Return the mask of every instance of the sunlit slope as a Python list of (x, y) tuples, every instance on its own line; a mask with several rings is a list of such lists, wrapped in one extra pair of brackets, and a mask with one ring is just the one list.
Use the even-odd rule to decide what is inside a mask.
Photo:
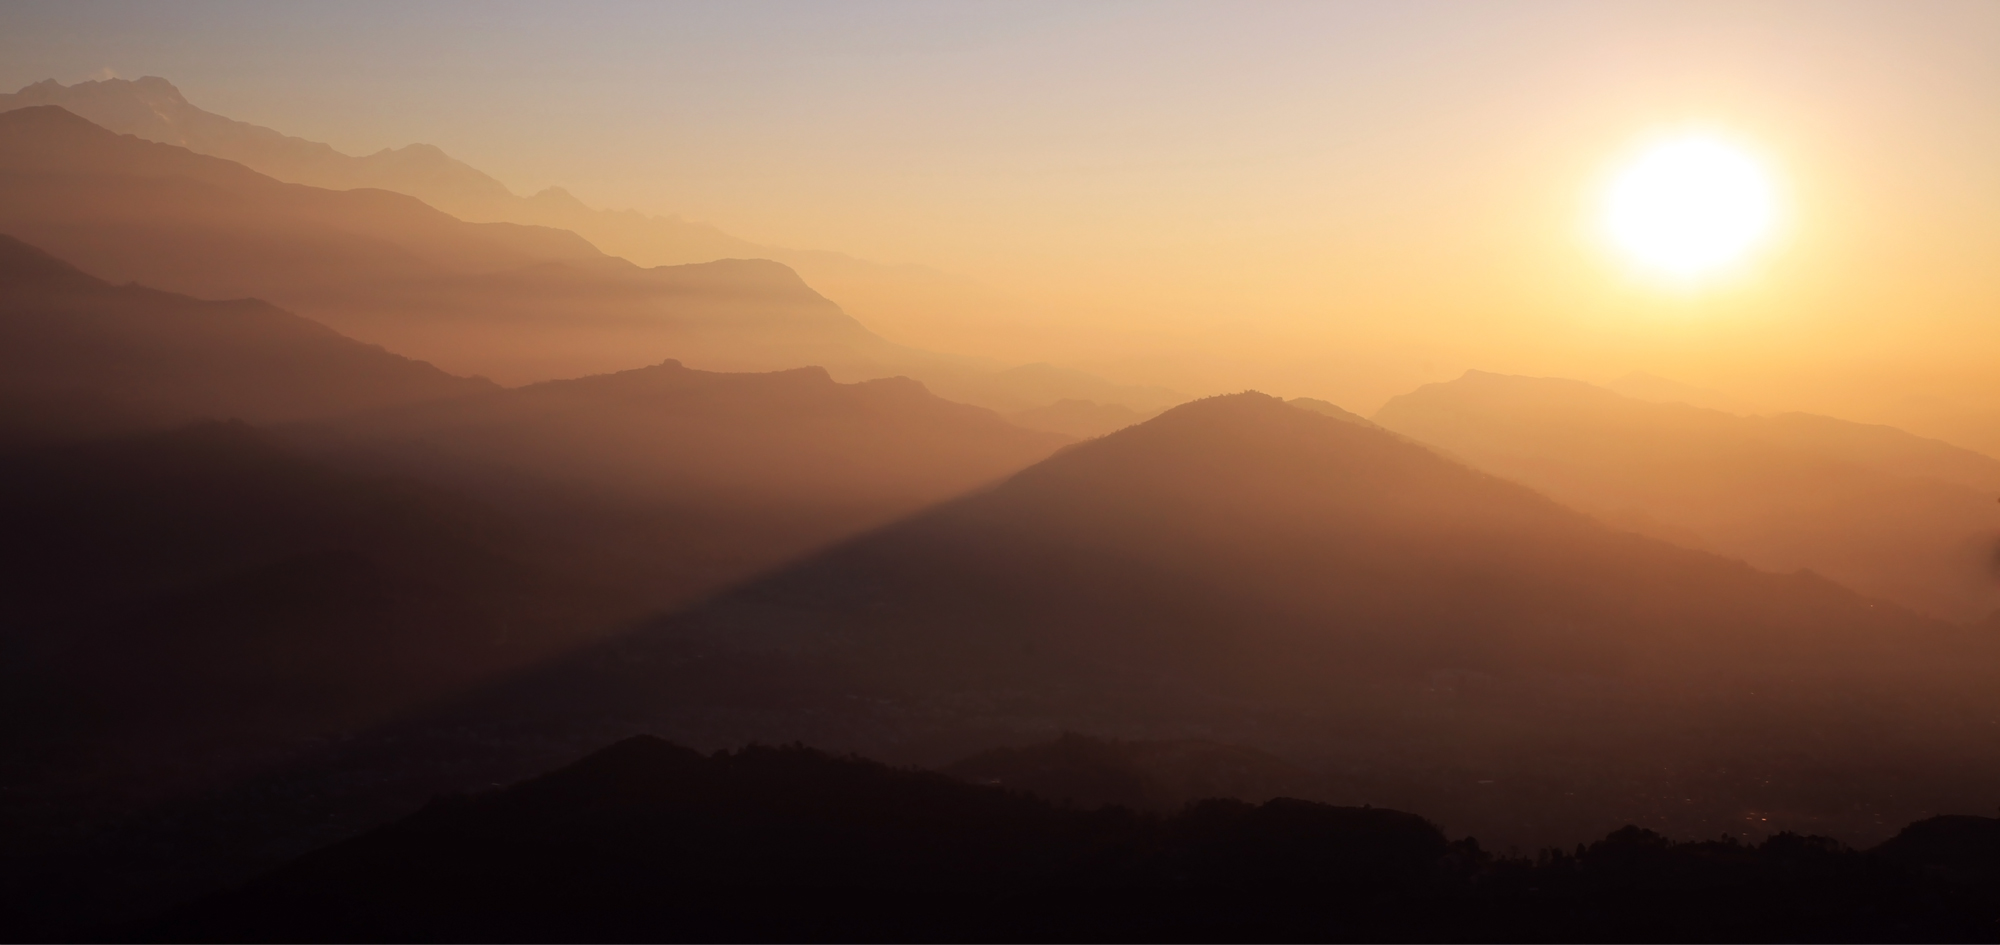
[(1648, 403), (1575, 381), (1472, 373), (1450, 383), (1429, 385), (1392, 400), (1373, 418), (1388, 428), (1436, 445), (1495, 474), (1515, 479), (1621, 526), (1786, 572), (1807, 568), (1868, 593), (1958, 621), (1984, 618), (2000, 604), (2000, 460), (1886, 427), (1802, 414), (1747, 417), (1675, 403)]
[(645, 269), (603, 254), (571, 232), (539, 227), (466, 223), (404, 195), (377, 190), (332, 191), (275, 181), (235, 163), (106, 131), (53, 105), (0, 112), (0, 228), (112, 282), (132, 281), (207, 298), (260, 297), (344, 332), (452, 371), (517, 382), (629, 368), (673, 356), (721, 369), (766, 369), (863, 361), (887, 346), (778, 263), (727, 259), (699, 265)]
[(70, 438), (206, 419), (240, 419), (258, 423), (292, 421), (495, 390), (491, 382), (452, 376), (436, 368), (342, 336), (324, 326), (256, 300), (205, 301), (135, 285), (113, 286), (17, 240), (0, 235), (0, 434), (7, 437)]
[[(1615, 530), (1517, 485), (1467, 468), (1385, 431), (1310, 413), (1255, 393), (1203, 400), (1059, 454), (998, 486), (853, 541), (466, 709), (504, 730), (607, 733), (610, 721), (714, 744), (796, 738), (918, 757), (977, 745), (986, 733), (1072, 729), (1110, 734), (1219, 738), (1333, 766), (1350, 779), (1355, 801), (1424, 805), (1484, 836), (1553, 837), (1633, 820), (1693, 832), (1819, 825), (1864, 832), (1877, 814), (2000, 784), (1984, 687), (1991, 643), (1812, 577), (1779, 575)], [(1821, 801), (1806, 771), (1842, 771), (1850, 795)]]

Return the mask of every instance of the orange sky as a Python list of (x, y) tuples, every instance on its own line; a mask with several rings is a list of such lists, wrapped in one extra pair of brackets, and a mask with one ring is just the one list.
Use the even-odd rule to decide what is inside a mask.
[[(1020, 360), (1050, 360), (1199, 393), (1245, 387), (1325, 397), (1367, 412), (1389, 395), (1472, 368), (1606, 380), (1640, 368), (1778, 407), (1803, 407), (1924, 428), (1923, 412), (2000, 409), (2000, 4), (1624, 3), (1556, 4), (565, 5), (561, 10), (479, 4), (273, 9), (251, 4), (69, 5), (0, 11), (0, 84), (152, 73), (170, 78), (199, 106), (357, 152), (430, 141), (525, 193), (557, 183), (595, 204), (685, 215), (753, 240), (931, 266), (980, 281), (995, 300), (986, 308), (878, 323), (893, 339)], [(1693, 123), (1720, 129), (1757, 147), (1779, 176), (1791, 222), (1785, 240), (1738, 280), (1689, 295), (1633, 280), (1587, 233), (1595, 187), (1634, 144), (1660, 128)]]

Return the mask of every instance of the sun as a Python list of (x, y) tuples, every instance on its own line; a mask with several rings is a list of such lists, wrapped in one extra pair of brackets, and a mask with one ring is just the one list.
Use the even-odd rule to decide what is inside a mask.
[(1605, 197), (1603, 223), (1611, 242), (1644, 270), (1679, 281), (1691, 281), (1740, 264), (1771, 238), (1777, 214), (1776, 199), (1769, 176), (1748, 151), (1716, 136), (1682, 135), (1654, 144), (1615, 177)]

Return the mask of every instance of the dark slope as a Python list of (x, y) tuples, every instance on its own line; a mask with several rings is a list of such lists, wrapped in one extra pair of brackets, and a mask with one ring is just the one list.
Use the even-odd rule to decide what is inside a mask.
[(380, 411), (300, 431), (328, 443), (368, 443), (378, 448), (419, 447), (434, 460), (509, 467), (542, 476), (579, 480), (633, 494), (667, 498), (697, 492), (776, 504), (868, 506), (886, 503), (909, 510), (1001, 478), (1044, 458), (1069, 438), (1015, 427), (990, 410), (945, 401), (906, 377), (840, 385), (818, 367), (766, 373), (719, 373), (695, 370), (672, 361), (609, 375), (548, 382), (459, 400)]
[(1999, 784), (1990, 696), (1991, 639), (1922, 619), (1809, 576), (1780, 576), (1607, 528), (1521, 487), (1457, 465), (1393, 435), (1246, 394), (1188, 404), (1147, 423), (1066, 450), (994, 488), (883, 529), (402, 731), (452, 742), (471, 729), (504, 746), (477, 770), (510, 778), (609, 736), (648, 730), (710, 746), (789, 738), (931, 762), (1062, 728), (1133, 738), (1208, 738), (1262, 748), (1328, 769), (1341, 799), (1431, 810), (1454, 826), (1508, 842), (1569, 842), (1629, 821), (1689, 834), (1809, 828), (1861, 840), (1909, 816), (1976, 803)]
[[(582, 642), (644, 609), (642, 596), (547, 548), (514, 519), (449, 491), (414, 482), (345, 472), (290, 452), (240, 423), (207, 423), (169, 432), (9, 453), (0, 471), (0, 721), (0, 916), (0, 939), (46, 938), (201, 885), (200, 877), (242, 870), (232, 857), (272, 825), (258, 819), (266, 795), (214, 819), (187, 821), (172, 811), (175, 800), (224, 789), (396, 716)], [(288, 837), (330, 839), (321, 823), (292, 820)], [(130, 843), (134, 816), (152, 826)]]
[(546, 537), (604, 573), (653, 586), (659, 606), (677, 605), (801, 554), (1010, 475), (1056, 451), (1067, 438), (1014, 427), (989, 410), (944, 401), (905, 377), (839, 385), (818, 367), (760, 374), (699, 372), (671, 362), (637, 370), (540, 384), (294, 428), (287, 435), (321, 453), (466, 489), (535, 520)]
[(1576, 381), (1470, 373), (1455, 382), (1428, 385), (1385, 404), (1374, 420), (1625, 528), (1787, 572), (1807, 568), (1866, 593), (1956, 621), (1975, 621), (2000, 608), (2000, 504), (2000, 460), (1889, 428), (1802, 414), (1747, 417), (1675, 403), (1648, 403)]
[(118, 939), (204, 941), (1986, 941), (1995, 915), (1991, 819), (1959, 817), (1915, 824), (1873, 856), (1822, 838), (1783, 834), (1753, 846), (1731, 840), (1681, 843), (1629, 826), (1572, 853), (1547, 849), (1535, 860), (1494, 857), (1409, 813), (1276, 799), (1259, 806), (1211, 799), (1165, 816), (1055, 807), (1022, 795), (795, 747), (701, 754), (645, 736), (626, 740), (560, 770), (504, 789), (438, 798), (417, 814), (298, 859), (242, 886), (115, 932)]
[(18, 618), (7, 630), (8, 769), (0, 828), (27, 831), (0, 860), (0, 871), (37, 891), (22, 900), (45, 928), (136, 907), (271, 863), (402, 809), (408, 783), (464, 773), (460, 757), (358, 739), (391, 757), (331, 768), (331, 781), (283, 780), (289, 764), (343, 749), (349, 737), (498, 674), (520, 670), (653, 608), (681, 605), (800, 554), (1021, 468), (1055, 450), (1062, 438), (1014, 428), (989, 411), (941, 401), (907, 380), (837, 385), (816, 369), (764, 375), (708, 374), (669, 364), (623, 374), (504, 390), (258, 433), (236, 425), (10, 456), (0, 475), (0, 549), (14, 565), (0, 581), (0, 605)]
[(124, 767), (127, 756), (200, 769), (186, 751), (199, 744), (228, 751), (250, 739), (286, 739), (370, 725), (390, 712), (575, 642), (621, 603), (614, 589), (559, 574), (509, 519), (449, 493), (405, 481), (355, 476), (291, 454), (242, 424), (216, 423), (159, 434), (11, 454), (0, 472), (0, 607), (11, 616), (4, 631), (9, 785), (92, 768), (116, 789), (157, 792), (171, 787)]
[(1131, 741), (1064, 733), (1055, 740), (1023, 746), (993, 748), (946, 765), (939, 771), (967, 781), (1027, 792), (1062, 805), (1089, 808), (1112, 805), (1140, 810), (1175, 811), (1192, 802), (1213, 797), (1259, 802), (1278, 797), (1314, 798), (1327, 792), (1321, 776), (1265, 752), (1201, 740)]
[(1250, 887), (1307, 888), (1347, 906), (1370, 895), (1401, 894), (1446, 854), (1446, 842), (1435, 827), (1410, 814), (1277, 800), (1260, 807), (1217, 800), (1166, 821), (1121, 810), (1062, 810), (1015, 793), (797, 748), (754, 748), (706, 756), (650, 738), (634, 738), (545, 776), (499, 791), (440, 800), (413, 817), (296, 861), (236, 892), (189, 907), (139, 937), (216, 940), (912, 940), (1070, 936), (1104, 932), (1189, 934), (1185, 915), (1146, 916), (1132, 900), (1161, 909), (1176, 888), (1256, 902)]
[(209, 302), (133, 285), (113, 286), (19, 241), (0, 234), (0, 437), (60, 438), (183, 423), (200, 419), (240, 419), (255, 423), (293, 421), (496, 390), (490, 382), (451, 376), (431, 366), (343, 337), (324, 326), (255, 300)]
[(776, 262), (742, 259), (646, 270), (604, 255), (573, 233), (543, 227), (463, 222), (408, 196), (377, 190), (326, 190), (272, 180), (230, 161), (107, 131), (53, 105), (0, 112), (0, 230), (43, 248), (95, 275), (208, 298), (260, 297), (357, 337), (462, 373), (487, 375), (511, 383), (620, 369), (675, 356), (732, 371), (851, 361), (887, 346)]

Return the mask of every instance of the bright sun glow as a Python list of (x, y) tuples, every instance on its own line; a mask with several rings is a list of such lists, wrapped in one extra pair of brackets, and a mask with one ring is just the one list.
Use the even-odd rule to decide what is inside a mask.
[(1612, 182), (1605, 208), (1605, 226), (1613, 242), (1641, 266), (1681, 281), (1708, 274), (1741, 260), (1770, 237), (1776, 214), (1774, 191), (1762, 167), (1743, 150), (1710, 136), (1688, 136), (1665, 141), (1647, 150)]

